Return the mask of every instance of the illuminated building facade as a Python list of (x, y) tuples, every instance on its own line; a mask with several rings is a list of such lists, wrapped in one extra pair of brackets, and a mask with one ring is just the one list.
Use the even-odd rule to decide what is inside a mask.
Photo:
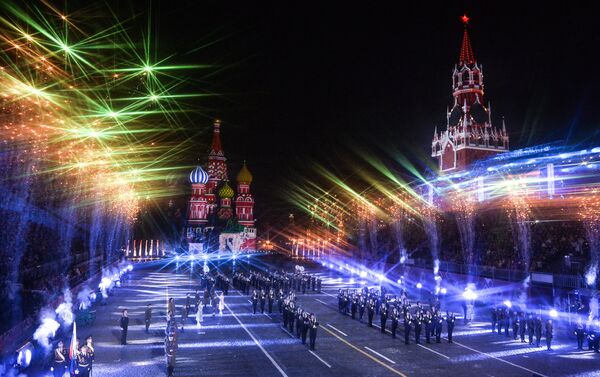
[(188, 202), (187, 223), (184, 232), (184, 237), (188, 243), (191, 252), (200, 251), (227, 251), (234, 252), (256, 250), (256, 229), (254, 223), (254, 199), (249, 188), (253, 178), (245, 163), (237, 176), (237, 195), (228, 182), (226, 158), (222, 146), (220, 136), (221, 121), (216, 120), (214, 124), (213, 137), (206, 170), (201, 166), (197, 166), (189, 175), (189, 179), (192, 189), (192, 193)]

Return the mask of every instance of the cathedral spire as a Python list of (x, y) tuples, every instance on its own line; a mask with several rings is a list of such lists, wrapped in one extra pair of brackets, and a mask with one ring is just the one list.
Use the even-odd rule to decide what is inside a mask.
[(219, 119), (216, 119), (214, 123), (214, 127), (212, 143), (211, 148), (210, 155), (217, 155), (222, 156), (224, 153), (222, 149), (220, 137), (220, 123), (221, 123)]
[(466, 14), (461, 17), (461, 19), (464, 25), (464, 30), (463, 39), (460, 52), (459, 65), (470, 65), (475, 63), (475, 60), (468, 33), (467, 28), (468, 23), (469, 19)]

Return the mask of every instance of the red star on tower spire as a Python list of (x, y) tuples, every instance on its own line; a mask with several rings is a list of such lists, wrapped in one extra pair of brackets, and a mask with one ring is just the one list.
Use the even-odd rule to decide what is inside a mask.
[(461, 18), (461, 19), (465, 27), (462, 44), (460, 54), (460, 58), (459, 60), (460, 64), (474, 64), (475, 60), (474, 56), (469, 37), (467, 31), (467, 26), (469, 19), (465, 13)]

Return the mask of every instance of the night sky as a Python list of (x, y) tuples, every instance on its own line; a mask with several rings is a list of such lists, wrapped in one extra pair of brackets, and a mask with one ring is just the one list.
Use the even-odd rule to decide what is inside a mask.
[[(304, 185), (304, 178), (319, 181), (312, 167), (318, 163), (352, 181), (353, 171), (363, 165), (356, 152), (369, 152), (391, 162), (391, 168), (405, 175), (400, 165), (392, 163), (399, 151), (422, 171), (432, 164), (430, 153), (433, 128), (445, 129), (445, 107), (451, 104), (451, 72), (458, 59), (463, 30), (460, 17), (465, 11), (471, 19), (469, 30), (476, 60), (483, 65), (486, 96), (492, 103), (493, 121), (498, 128), (504, 115), (511, 140), (511, 149), (557, 140), (573, 144), (597, 143), (600, 115), (598, 53), (600, 38), (596, 10), (592, 2), (552, 5), (548, 2), (393, 2), (376, 5), (365, 2), (356, 7), (347, 2), (299, 2), (294, 5), (284, 2), (240, 5), (236, 2), (163, 1), (154, 3), (152, 16), (161, 54), (177, 53), (182, 62), (215, 64), (214, 73), (202, 78), (208, 88), (223, 95), (216, 98), (198, 100), (198, 106), (205, 109), (198, 119), (198, 128), (209, 126), (214, 115), (223, 119), (223, 143), (233, 177), (245, 158), (255, 178), (252, 188), (257, 197), (258, 221), (274, 221), (274, 215), (289, 213), (290, 205), (284, 201), (289, 184)], [(190, 164), (206, 154), (211, 134), (198, 135), (198, 150), (190, 154)], [(138, 9), (141, 13), (149, 8), (145, 5)]]

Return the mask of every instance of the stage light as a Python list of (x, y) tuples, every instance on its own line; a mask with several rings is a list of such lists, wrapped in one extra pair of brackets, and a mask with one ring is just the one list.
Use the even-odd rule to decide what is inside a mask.
[(192, 253), (192, 255), (190, 255), (190, 259), (192, 262), (195, 258), (195, 257)]
[(435, 281), (439, 281), (443, 278), (439, 275), (436, 275), (434, 278)]
[(418, 282), (416, 286), (419, 290), (420, 289), (424, 286), (421, 285), (423, 284), (419, 282), (419, 284)]
[(127, 266), (127, 270), (131, 272), (133, 270), (133, 266), (134, 265), (130, 264)]
[(512, 306), (512, 305), (511, 301), (507, 300), (506, 300), (502, 303), (505, 303), (503, 304), (509, 308), (513, 307)]
[(32, 357), (34, 347), (33, 346), (31, 342), (27, 342), (27, 343), (17, 350), (17, 358), (16, 362), (19, 368), (22, 369), (29, 367)]
[(349, 281), (350, 284), (354, 284), (355, 282), (354, 278), (350, 278)]
[(447, 294), (447, 290), (444, 286), (444, 288), (441, 288), (441, 292), (443, 295)]
[(109, 278), (105, 277), (103, 277), (100, 282), (99, 287), (102, 290), (107, 289), (110, 285), (112, 282)]
[(558, 317), (558, 313), (556, 309), (551, 309), (549, 312), (550, 317), (554, 318)]
[(400, 279), (398, 279), (397, 282), (398, 284), (402, 284), (402, 280)]
[(203, 259), (206, 261), (208, 259), (208, 255), (206, 254), (204, 254)]
[(360, 273), (360, 277), (363, 278), (365, 278), (367, 275), (366, 271), (361, 271)]
[(464, 293), (463, 291), (463, 297), (468, 300), (474, 300), (478, 297), (476, 293), (470, 289), (467, 288), (467, 290), (466, 288)]
[(234, 261), (237, 257), (237, 255), (235, 254), (234, 255), (233, 253), (232, 258)]
[(382, 281), (384, 278), (385, 277), (381, 274), (378, 274), (376, 275), (379, 281)]
[(334, 268), (334, 266), (331, 262), (329, 265), (330, 268)]
[(175, 257), (176, 261), (179, 261), (180, 257), (181, 256), (177, 255)]

